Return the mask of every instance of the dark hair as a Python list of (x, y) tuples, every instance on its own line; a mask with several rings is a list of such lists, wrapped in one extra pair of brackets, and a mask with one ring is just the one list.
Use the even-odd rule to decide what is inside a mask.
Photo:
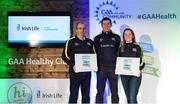
[(103, 21), (108, 20), (109, 20), (111, 25), (112, 25), (111, 19), (107, 17), (104, 17), (101, 21), (101, 26), (103, 23)]
[(126, 44), (124, 36), (125, 35), (125, 31), (130, 31), (133, 36), (132, 43), (136, 43), (136, 40), (134, 31), (130, 28), (126, 28), (123, 32), (123, 39), (122, 46), (123, 48), (125, 44)]

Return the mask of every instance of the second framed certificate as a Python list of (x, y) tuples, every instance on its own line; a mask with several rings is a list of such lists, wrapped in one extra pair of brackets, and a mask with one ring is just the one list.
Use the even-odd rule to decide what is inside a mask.
[(118, 57), (116, 63), (116, 68), (115, 72), (116, 74), (125, 75), (139, 76), (140, 74), (139, 66), (140, 64), (140, 58), (136, 58), (126, 57)]

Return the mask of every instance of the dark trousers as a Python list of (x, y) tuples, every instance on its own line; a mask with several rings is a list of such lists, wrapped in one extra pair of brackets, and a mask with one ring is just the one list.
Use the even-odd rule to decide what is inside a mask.
[(119, 103), (118, 88), (118, 77), (119, 76), (115, 75), (115, 71), (114, 70), (108, 71), (110, 70), (106, 71), (108, 70), (99, 70), (97, 73), (97, 92), (96, 99), (96, 103), (103, 103), (103, 98), (106, 82), (108, 78), (110, 87), (111, 95), (111, 99), (112, 101), (110, 102), (115, 103)]
[(142, 76), (138, 77), (132, 76), (121, 75), (121, 79), (122, 83), (125, 93), (125, 96), (126, 94), (128, 104), (137, 104), (137, 96), (141, 82)]
[(77, 103), (79, 88), (81, 86), (82, 99), (82, 103), (90, 103), (90, 94), (89, 96), (90, 92), (90, 88), (91, 76), (91, 72), (86, 72), (84, 73), (80, 73), (70, 74), (70, 92), (69, 103)]

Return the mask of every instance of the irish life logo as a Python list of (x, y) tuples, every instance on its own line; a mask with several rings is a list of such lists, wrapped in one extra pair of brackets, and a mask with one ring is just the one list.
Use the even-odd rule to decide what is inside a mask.
[(20, 31), (20, 27), (21, 28), (19, 23), (18, 25), (17, 23), (17, 31)]
[(12, 84), (8, 90), (7, 97), (9, 103), (18, 104), (28, 104), (32, 102), (32, 91), (30, 87), (26, 84), (21, 82), (16, 82), (18, 83), (14, 83), (13, 86)]

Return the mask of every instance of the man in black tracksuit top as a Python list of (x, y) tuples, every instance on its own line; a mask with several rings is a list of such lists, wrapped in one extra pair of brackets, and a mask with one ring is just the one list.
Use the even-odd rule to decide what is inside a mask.
[(93, 45), (94, 47), (93, 41), (85, 37), (85, 27), (84, 23), (78, 23), (76, 27), (76, 36), (70, 39), (66, 42), (66, 46), (65, 47), (62, 55), (62, 59), (69, 65), (70, 85), (70, 92), (69, 103), (77, 103), (79, 88), (81, 85), (82, 99), (82, 103), (90, 103), (90, 98), (89, 94), (90, 92), (90, 88), (91, 72), (83, 72), (75, 73), (75, 54), (82, 53), (80, 54), (85, 54), (94, 53), (94, 50)]
[(96, 103), (103, 103), (103, 97), (106, 83), (107, 79), (109, 80), (111, 95), (111, 102), (113, 103), (117, 103), (119, 102), (118, 91), (118, 77), (119, 76), (115, 75), (116, 57), (117, 59), (118, 50), (120, 43), (120, 36), (116, 34), (113, 33), (110, 28), (111, 28), (111, 21), (110, 19), (105, 17), (105, 18), (102, 19), (101, 24), (101, 25), (103, 29), (102, 33), (98, 35), (94, 38), (94, 42), (97, 55), (98, 63), (97, 81), (97, 88)]

